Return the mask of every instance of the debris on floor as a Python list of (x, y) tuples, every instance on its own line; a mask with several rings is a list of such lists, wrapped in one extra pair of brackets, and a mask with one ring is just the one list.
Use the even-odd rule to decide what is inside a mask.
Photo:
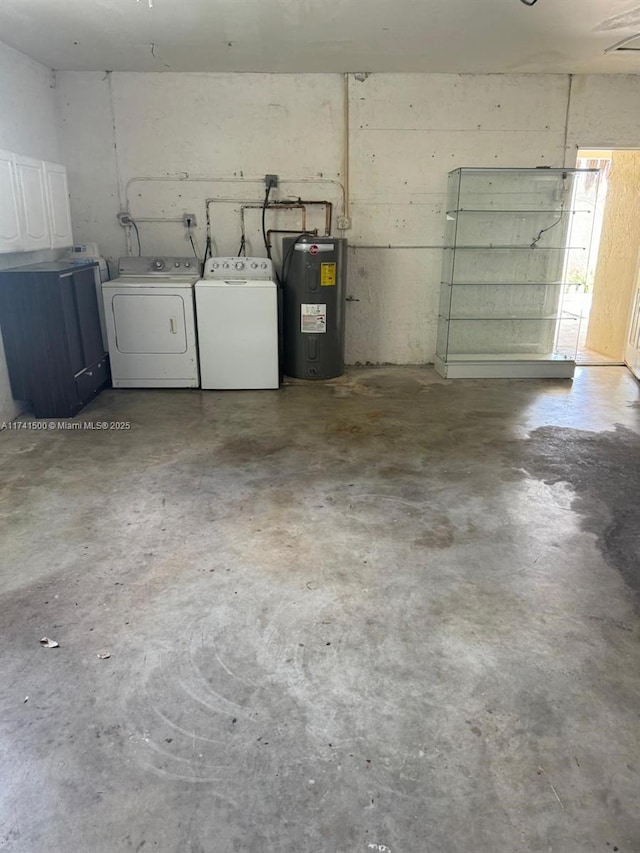
[(59, 643), (56, 641), (47, 637), (42, 637), (40, 641), (41, 646), (45, 648), (59, 648)]
[(102, 652), (97, 654), (98, 658), (103, 660), (108, 659), (112, 656), (110, 652)]

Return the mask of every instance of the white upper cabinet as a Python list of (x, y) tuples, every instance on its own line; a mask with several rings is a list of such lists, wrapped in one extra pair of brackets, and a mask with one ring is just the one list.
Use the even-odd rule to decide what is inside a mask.
[(51, 248), (57, 248), (71, 246), (73, 242), (66, 167), (45, 161), (44, 165), (45, 182), (48, 206), (51, 240)]
[(66, 170), (64, 166), (30, 158), (0, 150), (0, 253), (27, 251), (71, 246), (73, 242)]
[(15, 162), (16, 174), (21, 197), (23, 203), (24, 247), (27, 251), (50, 248), (51, 244), (49, 225), (49, 215), (46, 194), (44, 166), (44, 162), (16, 155)]
[(21, 209), (15, 171), (14, 157), (12, 153), (0, 150), (0, 252), (18, 252), (24, 250), (24, 244)]

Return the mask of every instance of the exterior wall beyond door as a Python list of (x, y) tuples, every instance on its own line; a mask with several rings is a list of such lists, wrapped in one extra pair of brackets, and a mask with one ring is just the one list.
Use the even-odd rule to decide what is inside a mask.
[(640, 248), (640, 151), (613, 151), (609, 185), (594, 285), (594, 293), (586, 341), (587, 347), (617, 360), (623, 360), (628, 322), (634, 293), (635, 276)]

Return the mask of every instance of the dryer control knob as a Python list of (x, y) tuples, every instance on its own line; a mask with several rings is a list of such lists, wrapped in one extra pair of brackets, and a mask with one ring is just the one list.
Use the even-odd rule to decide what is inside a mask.
[(262, 262), (260, 266), (261, 266), (262, 269), (266, 269), (267, 268), (267, 264), (266, 262)]
[(254, 262), (250, 264), (251, 268), (252, 269), (257, 269), (258, 265), (256, 262)]
[(223, 265), (223, 269), (229, 269), (229, 265), (228, 263), (224, 263)]
[(177, 261), (175, 262), (174, 263), (174, 267), (178, 268), (180, 267), (180, 263), (181, 262)]
[(219, 265), (217, 262), (212, 264), (212, 269), (216, 269), (220, 266)]
[(238, 270), (243, 270), (245, 266), (244, 262), (236, 262), (235, 265), (235, 269)]
[(191, 267), (191, 263), (190, 261), (186, 261), (185, 263), (185, 267), (187, 268)]

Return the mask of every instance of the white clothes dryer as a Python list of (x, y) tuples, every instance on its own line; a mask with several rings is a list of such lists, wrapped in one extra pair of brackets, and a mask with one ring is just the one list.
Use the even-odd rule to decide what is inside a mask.
[(194, 285), (199, 276), (199, 262), (195, 258), (172, 257), (126, 257), (119, 260), (118, 277), (102, 284), (113, 388), (157, 388), (198, 387), (199, 383), (194, 304)]

